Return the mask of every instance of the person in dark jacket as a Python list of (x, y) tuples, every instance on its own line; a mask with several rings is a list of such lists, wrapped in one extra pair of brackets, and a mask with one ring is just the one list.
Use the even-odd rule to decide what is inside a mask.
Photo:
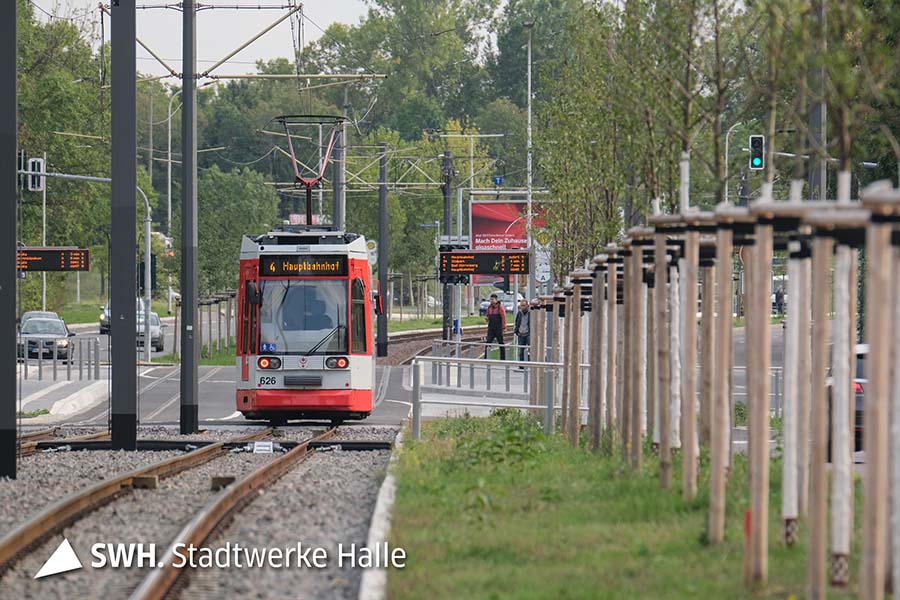
[[(516, 315), (514, 326), (514, 333), (517, 337), (519, 347), (519, 360), (525, 362), (526, 349), (530, 344), (530, 319), (529, 304), (527, 300), (523, 299), (519, 301), (519, 310)], [(520, 369), (525, 368), (520, 366)]]
[[(505, 360), (504, 333), (506, 325), (506, 312), (503, 304), (499, 302), (497, 294), (490, 295), (490, 303), (486, 310), (487, 333), (486, 344), (490, 344), (493, 342), (499, 343), (500, 357), (501, 360)], [(486, 345), (485, 352), (485, 358), (488, 358), (488, 348)]]

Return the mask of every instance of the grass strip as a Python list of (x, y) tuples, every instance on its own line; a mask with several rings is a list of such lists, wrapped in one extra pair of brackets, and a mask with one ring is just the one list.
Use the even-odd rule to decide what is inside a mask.
[[(559, 436), (545, 437), (536, 422), (514, 410), (498, 410), (489, 418), (457, 417), (425, 422), (422, 441), (409, 441), (401, 452), (397, 471), (398, 487), (391, 532), (391, 546), (405, 548), (408, 559), (405, 569), (389, 571), (387, 597), (399, 599), (463, 598), (472, 599), (536, 598), (663, 599), (704, 598), (799, 598), (805, 596), (808, 526), (801, 522), (801, 543), (789, 549), (782, 543), (781, 500), (781, 465), (777, 449), (771, 465), (769, 553), (769, 584), (764, 590), (748, 591), (742, 579), (744, 509), (750, 505), (746, 456), (736, 454), (728, 488), (727, 534), (724, 543), (711, 547), (706, 541), (709, 474), (708, 454), (701, 455), (700, 492), (694, 501), (684, 503), (680, 491), (680, 459), (676, 453), (673, 488), (665, 492), (658, 485), (658, 461), (648, 450), (643, 471), (636, 473), (617, 456), (607, 457), (572, 448)], [(851, 577), (850, 588), (829, 590), (829, 598), (855, 597), (858, 582)], [(851, 574), (858, 573), (857, 550), (851, 560)], [(857, 521), (861, 494), (857, 485)]]

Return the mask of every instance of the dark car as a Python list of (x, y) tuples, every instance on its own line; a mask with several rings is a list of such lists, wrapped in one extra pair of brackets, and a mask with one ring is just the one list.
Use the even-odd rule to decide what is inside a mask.
[(60, 359), (69, 360), (73, 357), (74, 347), (69, 338), (75, 335), (68, 330), (65, 324), (61, 319), (40, 318), (31, 318), (23, 325), (19, 337), (17, 352), (18, 358), (26, 357), (26, 347), (28, 358), (36, 358), (40, 356), (52, 358), (55, 356)]
[[(855, 372), (853, 381), (854, 397), (854, 420), (853, 424), (854, 438), (854, 452), (861, 451), (863, 447), (865, 389), (868, 383), (866, 378), (867, 373), (865, 364), (869, 346), (865, 344), (857, 344), (855, 348), (856, 358)], [(832, 426), (831, 413), (833, 380), (830, 368), (826, 384), (828, 403), (828, 458), (830, 462), (831, 450), (831, 432)]]

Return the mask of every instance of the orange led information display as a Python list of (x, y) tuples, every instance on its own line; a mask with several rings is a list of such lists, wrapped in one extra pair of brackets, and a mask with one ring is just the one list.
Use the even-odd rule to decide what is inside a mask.
[(16, 267), (18, 271), (29, 272), (35, 272), (50, 271), (54, 272), (67, 271), (90, 271), (90, 253), (88, 249), (72, 247), (18, 247), (17, 252)]
[(265, 255), (260, 258), (259, 271), (260, 276), (346, 276), (348, 272), (348, 261), (347, 256), (335, 255)]
[(445, 275), (475, 275), (508, 274), (513, 275), (529, 273), (529, 252), (454, 251), (440, 253), (440, 274)]

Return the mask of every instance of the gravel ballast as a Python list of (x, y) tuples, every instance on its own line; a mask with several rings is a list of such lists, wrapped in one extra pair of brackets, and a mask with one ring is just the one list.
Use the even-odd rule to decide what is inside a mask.
[[(229, 454), (159, 482), (159, 488), (154, 490), (135, 490), (79, 520), (20, 560), (3, 577), (3, 588), (10, 597), (45, 598), (126, 598), (148, 572), (148, 568), (110, 568), (91, 568), (91, 546), (97, 543), (143, 543), (145, 550), (151, 542), (156, 545), (156, 560), (160, 559), (168, 546), (183, 527), (215, 494), (210, 488), (211, 476), (229, 476), (240, 477), (262, 463), (274, 459), (278, 454), (256, 454), (242, 452)], [(38, 580), (32, 578), (59, 544), (63, 537), (67, 538), (84, 565), (83, 569)]]
[(227, 528), (208, 547), (213, 550), (236, 544), (249, 549), (296, 548), (299, 541), (304, 548), (324, 548), (328, 554), (325, 568), (291, 565), (285, 568), (199, 569), (192, 572), (181, 598), (331, 598), (357, 598), (362, 570), (345, 564), (338, 568), (337, 547), (341, 543), (346, 551), (354, 542), (358, 547), (364, 546), (379, 487), (390, 456), (389, 451), (356, 452), (338, 451), (319, 451), (292, 470), (245, 508)]
[(42, 452), (19, 460), (16, 480), (0, 478), (0, 506), (4, 507), (0, 512), (0, 536), (4, 535), (11, 529), (37, 513), (50, 504), (75, 491), (134, 469), (145, 466), (179, 455), (179, 452), (150, 452), (100, 451), (74, 452), (59, 451), (55, 452)]

